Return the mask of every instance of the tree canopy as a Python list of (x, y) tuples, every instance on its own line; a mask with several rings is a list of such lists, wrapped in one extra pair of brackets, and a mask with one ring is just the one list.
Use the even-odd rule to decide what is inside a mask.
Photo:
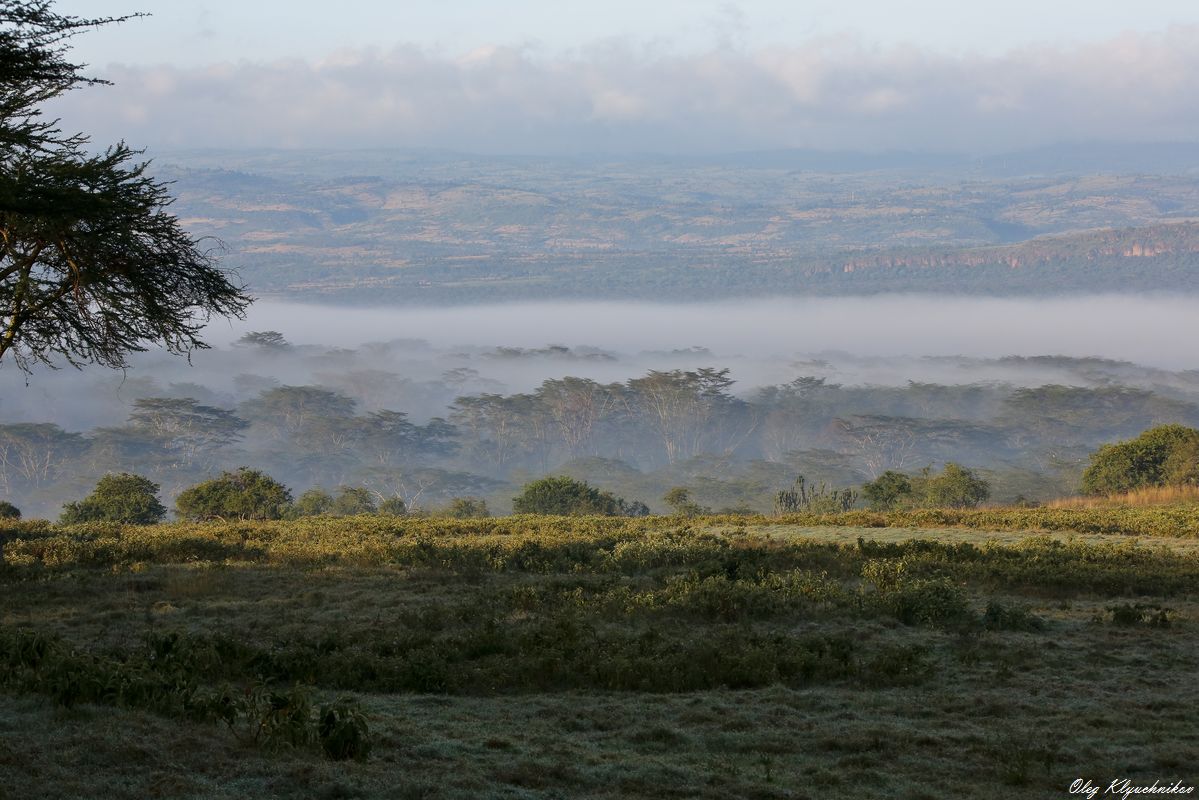
[(951, 462), (945, 464), (940, 475), (927, 475), (922, 483), (925, 504), (931, 507), (972, 508), (987, 500), (990, 496), (990, 485), (972, 470)]
[(887, 510), (909, 507), (944, 508), (974, 508), (991, 497), (991, 485), (973, 470), (953, 462), (947, 462), (940, 473), (933, 473), (931, 468), (925, 468), (916, 476), (893, 470), (888, 470), (862, 486), (862, 494), (874, 510)]
[(67, 40), (81, 32), (126, 20), (130, 17), (86, 19), (54, 13), (48, 0), (0, 0), (0, 362), (8, 355), (22, 369), (60, 357), (77, 366), (90, 362), (112, 367), (125, 367), (127, 355), (158, 344), (177, 354), (206, 347), (199, 334), (211, 315), (241, 316), (251, 299), (217, 267), (211, 250), (185, 232), (168, 208), (173, 201), (164, 184), (150, 177), (139, 153), (122, 141), (96, 153), (85, 134), (66, 134), (42, 113), (42, 104), (78, 87), (106, 83), (83, 75), (83, 66), (67, 60)]
[(291, 500), (291, 494), (287, 488), (263, 472), (243, 467), (235, 471), (228, 471), (215, 478), (193, 486), (181, 493), (176, 500), (176, 510), (181, 518), (192, 520), (231, 519), (280, 519)]
[(1156, 425), (1133, 439), (1103, 446), (1091, 456), (1090, 463), (1082, 477), (1082, 489), (1085, 494), (1095, 495), (1120, 493), (1148, 487), (1199, 483), (1199, 430), (1181, 425)]
[(513, 499), (513, 511), (520, 514), (575, 515), (640, 515), (641, 503), (629, 504), (609, 492), (602, 491), (585, 482), (564, 476), (550, 476), (525, 484), (520, 495)]
[(157, 498), (159, 485), (142, 476), (126, 473), (107, 475), (100, 479), (91, 493), (81, 501), (66, 503), (59, 521), (64, 524), (100, 521), (117, 522), (131, 524), (151, 524), (159, 522), (166, 515), (166, 509)]

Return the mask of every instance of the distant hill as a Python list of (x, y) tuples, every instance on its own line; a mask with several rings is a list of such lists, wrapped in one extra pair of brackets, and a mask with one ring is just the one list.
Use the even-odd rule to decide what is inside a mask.
[(904, 291), (943, 291), (999, 294), (1142, 289), (1199, 290), (1199, 146), (1172, 145), (1141, 148), (1078, 144), (976, 160), (944, 155), (824, 153), (789, 151), (684, 159), (488, 158), (443, 152), (291, 152), (189, 153), (158, 157), (157, 172), (175, 182), (176, 211), (194, 234), (219, 237), (228, 247), (226, 259), (259, 294), (410, 303), (466, 302), (482, 299), (577, 297), (698, 299), (757, 294)]

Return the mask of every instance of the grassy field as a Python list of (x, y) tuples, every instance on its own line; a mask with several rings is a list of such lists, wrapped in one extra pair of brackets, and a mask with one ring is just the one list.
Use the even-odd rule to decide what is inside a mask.
[(364, 518), (145, 527), (8, 525), (0, 583), (0, 798), (288, 797), (301, 798), (636, 797), (859, 798), (1068, 797), (1072, 780), (1199, 783), (1199, 640), (1199, 511), (1194, 508), (1028, 509), (800, 518), (391, 520)]

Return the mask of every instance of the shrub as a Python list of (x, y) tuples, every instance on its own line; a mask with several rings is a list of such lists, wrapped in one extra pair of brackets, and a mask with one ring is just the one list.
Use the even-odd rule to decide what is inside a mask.
[(1130, 626), (1145, 624), (1155, 627), (1170, 627), (1172, 610), (1153, 604), (1139, 604), (1125, 603), (1120, 605), (1110, 606), (1106, 609), (1111, 615), (1112, 623), (1119, 626)]
[(677, 514), (681, 516), (691, 517), (711, 513), (710, 510), (694, 502), (690, 497), (689, 490), (684, 487), (677, 486), (670, 489), (661, 499)]
[(313, 488), (302, 493), (296, 501), (284, 510), (284, 516), (289, 519), (324, 515), (337, 516), (350, 516), (376, 513), (377, 509), (374, 495), (368, 489), (342, 486), (336, 496), (320, 488)]
[(166, 509), (157, 498), (158, 485), (146, 478), (133, 474), (121, 473), (107, 475), (100, 479), (93, 491), (83, 500), (65, 504), (60, 519), (61, 524), (75, 524), (85, 522), (113, 522), (131, 524), (152, 524), (160, 521), (166, 515)]
[(862, 568), (862, 578), (874, 584), (873, 602), (877, 607), (907, 625), (925, 624), (944, 625), (968, 621), (971, 616), (969, 605), (961, 588), (944, 578), (926, 578), (913, 576), (908, 562), (902, 559), (869, 560)]
[(913, 494), (913, 485), (908, 475), (894, 470), (886, 470), (874, 480), (863, 485), (862, 494), (869, 501), (872, 510), (891, 510), (910, 500)]
[(377, 514), (388, 516), (402, 516), (406, 515), (408, 510), (403, 499), (397, 496), (393, 496), (385, 499), (378, 505)]
[(617, 502), (620, 516), (629, 517), (643, 517), (650, 515), (650, 509), (644, 502), (638, 501), (626, 501), (622, 498), (617, 498)]
[(197, 521), (234, 518), (242, 520), (259, 519), (279, 519), (291, 499), (290, 493), (286, 487), (260, 471), (243, 467), (233, 472), (224, 472), (218, 477), (191, 487), (180, 494), (176, 501), (176, 512), (185, 519)]
[(375, 497), (369, 490), (361, 487), (348, 487), (344, 486), (339, 489), (338, 495), (334, 498), (330, 512), (338, 516), (350, 516), (362, 514), (373, 514), (377, 512)]
[(922, 482), (923, 503), (927, 506), (937, 508), (972, 508), (977, 506), (990, 496), (990, 488), (988, 483), (976, 475), (972, 470), (951, 462), (945, 464), (942, 474), (934, 476), (926, 476)]
[(818, 486), (808, 485), (804, 476), (799, 475), (791, 489), (779, 491), (775, 496), (774, 507), (776, 515), (803, 513), (823, 514), (844, 512), (850, 510), (857, 500), (857, 493), (850, 489), (831, 490), (823, 483)]
[(288, 509), (285, 516), (292, 518), (315, 516), (328, 513), (334, 504), (334, 497), (328, 492), (319, 488), (311, 488), (302, 493)]
[(1007, 605), (997, 600), (990, 600), (987, 605), (982, 620), (984, 627), (988, 630), (1037, 631), (1045, 627), (1042, 619), (1034, 615), (1025, 608)]
[(170, 717), (223, 723), (239, 738), (265, 747), (318, 745), (332, 760), (365, 759), (372, 746), (366, 718), (356, 704), (345, 700), (314, 708), (311, 687), (298, 685), (284, 692), (260, 682), (240, 690), (228, 685), (214, 691), (203, 688), (214, 672), (234, 666), (245, 668), (249, 664), (237, 663), (238, 647), (227, 641), (213, 642), (178, 633), (148, 637), (144, 648), (117, 654), (100, 655), (77, 651), (58, 637), (26, 630), (0, 630), (0, 689), (42, 693), (64, 708), (93, 703), (142, 709)]
[(453, 498), (444, 515), (458, 519), (486, 518), (491, 516), (485, 500), (474, 497)]
[(513, 511), (519, 514), (570, 515), (603, 515), (614, 516), (622, 514), (622, 502), (609, 492), (603, 492), (582, 481), (563, 476), (555, 476), (540, 479), (526, 484), (519, 495), (513, 499)]
[(1090, 464), (1083, 475), (1081, 488), (1084, 494), (1096, 495), (1121, 493), (1145, 487), (1180, 484), (1194, 482), (1199, 475), (1199, 430), (1179, 425), (1162, 425), (1147, 430), (1132, 440), (1105, 445), (1092, 454)]
[(0, 501), (0, 519), (17, 520), (21, 519), (21, 511), (14, 505), (7, 501)]
[(365, 760), (370, 752), (372, 745), (365, 716), (356, 705), (344, 700), (333, 704), (324, 706), (320, 710), (317, 723), (317, 736), (323, 750), (332, 760)]

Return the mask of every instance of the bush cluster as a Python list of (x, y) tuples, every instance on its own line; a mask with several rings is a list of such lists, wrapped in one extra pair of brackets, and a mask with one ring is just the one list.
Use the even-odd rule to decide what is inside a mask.
[(84, 702), (138, 708), (173, 717), (223, 723), (240, 738), (269, 746), (319, 746), (331, 759), (363, 759), (370, 753), (371, 743), (367, 721), (357, 706), (345, 700), (318, 706), (313, 703), (311, 691), (296, 684), (290, 691), (279, 691), (257, 680), (240, 690), (228, 684), (217, 687), (205, 686), (210, 676), (230, 671), (221, 649), (210, 642), (176, 633), (148, 637), (144, 648), (118, 658), (78, 652), (59, 639), (29, 630), (0, 630), (0, 684), (4, 689), (44, 694), (66, 709)]
[(935, 508), (958, 509), (975, 508), (990, 497), (990, 485), (972, 470), (952, 462), (945, 465), (940, 473), (936, 474), (926, 468), (917, 475), (911, 476), (901, 472), (889, 470), (881, 474), (878, 478), (863, 485), (862, 494), (869, 502), (872, 509), (882, 511), (906, 508)]
[(1090, 463), (1082, 476), (1082, 489), (1085, 494), (1100, 495), (1124, 493), (1148, 487), (1199, 485), (1199, 430), (1179, 425), (1162, 425), (1147, 430), (1134, 439), (1103, 446), (1091, 456)]

